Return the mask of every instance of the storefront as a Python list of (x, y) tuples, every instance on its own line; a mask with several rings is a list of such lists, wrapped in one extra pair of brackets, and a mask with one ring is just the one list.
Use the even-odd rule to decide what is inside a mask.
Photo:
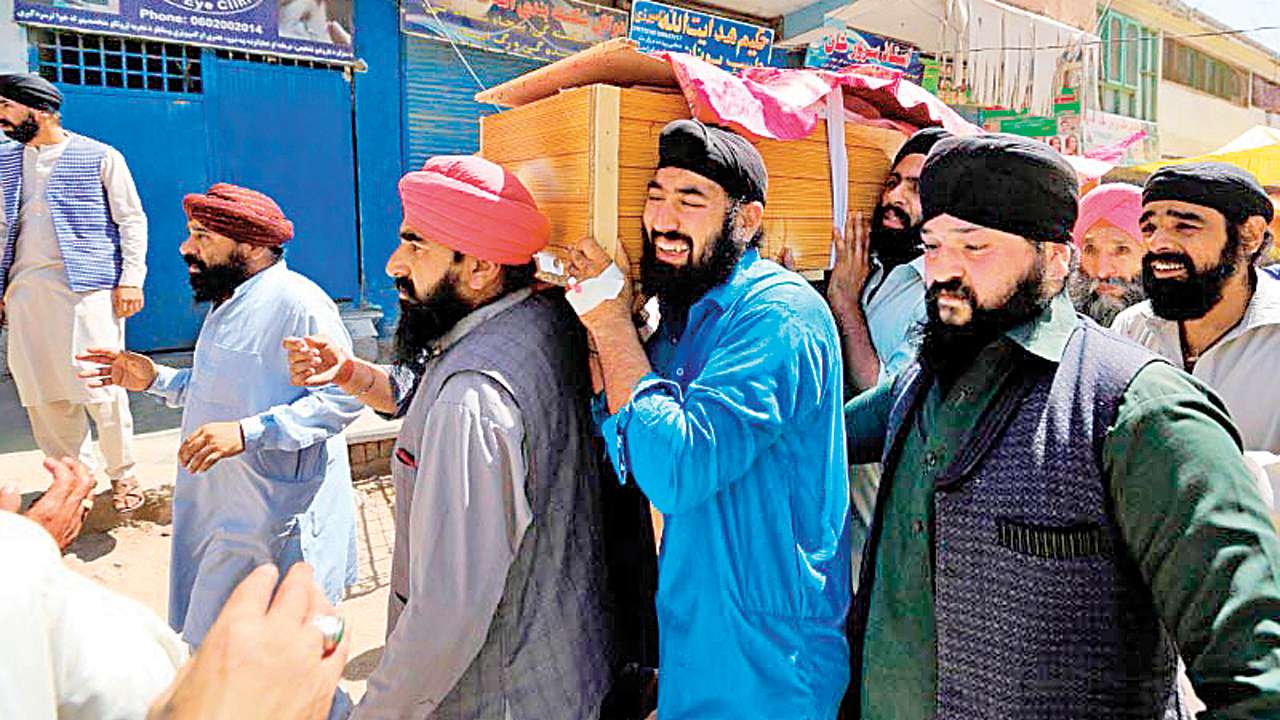
[(181, 198), (221, 180), (263, 190), (277, 200), (295, 224), (297, 240), (288, 247), (288, 264), (317, 281), (339, 303), (360, 298), (350, 66), (353, 61), (351, 7), (349, 0), (266, 2), (183, 3), (160, 0), (106, 0), (65, 8), (39, 1), (17, 0), (12, 17), (28, 31), (28, 68), (56, 83), (64, 93), (63, 120), (66, 128), (114, 145), (127, 159), (149, 219), (147, 305), (130, 324), (130, 347), (141, 350), (189, 348), (194, 342), (204, 310), (193, 305), (178, 247), (187, 234)]

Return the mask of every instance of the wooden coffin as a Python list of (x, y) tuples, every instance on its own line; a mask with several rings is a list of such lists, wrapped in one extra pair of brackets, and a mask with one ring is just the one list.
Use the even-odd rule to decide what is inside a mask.
[[(508, 167), (525, 183), (551, 221), (553, 247), (569, 247), (590, 234), (611, 252), (620, 240), (632, 260), (641, 257), (641, 218), (649, 181), (656, 169), (658, 134), (670, 120), (690, 117), (689, 107), (680, 92), (666, 88), (620, 87), (604, 83), (569, 88), (481, 119), (480, 155)], [(831, 176), (825, 124), (821, 121), (806, 139), (794, 141), (757, 140), (770, 176), (765, 213), (766, 253), (773, 258), (785, 247), (791, 249), (798, 269), (814, 271), (829, 267), (832, 220)], [(896, 131), (850, 124), (845, 129), (849, 168), (849, 208), (870, 213), (874, 208), (893, 155), (905, 138)]]

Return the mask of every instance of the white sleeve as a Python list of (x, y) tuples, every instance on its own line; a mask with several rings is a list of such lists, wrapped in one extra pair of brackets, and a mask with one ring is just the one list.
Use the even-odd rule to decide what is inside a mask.
[(148, 223), (141, 200), (126, 162), (121, 154), (114, 149), (109, 149), (102, 160), (101, 175), (112, 217), (119, 230), (122, 256), (122, 269), (119, 285), (142, 288), (147, 270), (146, 266)]
[(0, 626), (5, 627), (6, 641), (0, 644), (0, 717), (71, 720), (144, 718), (151, 702), (171, 683), (179, 666), (188, 658), (188, 647), (153, 612), (137, 602), (114, 593), (65, 567), (54, 543), (44, 529), (20, 515), (0, 511), (0, 571), (5, 579), (0, 585)]

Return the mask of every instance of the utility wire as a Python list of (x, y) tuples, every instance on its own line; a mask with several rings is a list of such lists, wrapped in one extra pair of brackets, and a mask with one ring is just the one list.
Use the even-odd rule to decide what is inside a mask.
[[(441, 33), (447, 41), (477, 86), (482, 91), (488, 90), (466, 58), (444, 23), (437, 15), (437, 10), (430, 0), (421, 0), (424, 7), (439, 27)], [(494, 110), (502, 111), (502, 108), (493, 103)]]
[[(1021, 46), (1005, 46), (968, 49), (968, 53), (1016, 50), (1067, 49), (1088, 45), (1099, 45), (1117, 42), (1131, 42), (1150, 41), (1156, 38), (1152, 36), (1145, 38), (1111, 38), (1106, 41), (1100, 40), (1090, 40), (1072, 43), (1053, 45)], [(1271, 25), (1252, 28), (1202, 32), (1177, 35), (1164, 35), (1166, 39), (1179, 39), (1237, 35), (1263, 31), (1280, 30), (1280, 25)]]

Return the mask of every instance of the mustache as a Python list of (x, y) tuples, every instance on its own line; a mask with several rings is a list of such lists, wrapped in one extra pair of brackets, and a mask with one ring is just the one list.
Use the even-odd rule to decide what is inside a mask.
[(182, 258), (188, 267), (196, 269), (203, 272), (208, 270), (208, 265), (192, 254), (183, 254)]
[(652, 233), (650, 236), (651, 241), (655, 241), (661, 239), (686, 243), (692, 247), (693, 242), (691, 237), (683, 233), (676, 231), (670, 231), (668, 232), (662, 232)]
[(926, 301), (930, 303), (936, 303), (940, 296), (944, 293), (956, 295), (971, 305), (976, 305), (976, 296), (973, 290), (956, 277), (945, 281), (938, 281), (929, 286), (926, 292)]
[(416, 288), (413, 282), (408, 276), (395, 278), (394, 283), (395, 288), (411, 300), (404, 302), (417, 302), (411, 299), (418, 298)]
[(1193, 262), (1189, 255), (1184, 253), (1168, 252), (1162, 253), (1149, 253), (1143, 257), (1143, 267), (1145, 271), (1150, 272), (1153, 268), (1155, 262), (1179, 263), (1188, 273), (1194, 274), (1196, 270)]
[(892, 205), (881, 206), (881, 221), (883, 224), (883, 219), (891, 215), (895, 217), (904, 227), (908, 227), (912, 224), (909, 215), (903, 210), (897, 206)]

